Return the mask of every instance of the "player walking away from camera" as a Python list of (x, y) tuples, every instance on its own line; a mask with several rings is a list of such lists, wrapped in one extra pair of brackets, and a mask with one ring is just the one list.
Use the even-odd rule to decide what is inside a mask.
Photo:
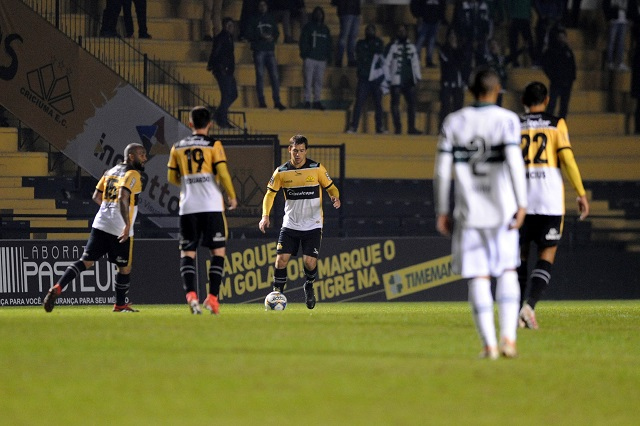
[(321, 243), (323, 222), (322, 201), (322, 187), (326, 190), (330, 197), (334, 208), (340, 208), (339, 192), (323, 165), (307, 158), (308, 140), (304, 135), (294, 135), (289, 142), (290, 160), (275, 170), (267, 186), (267, 191), (264, 198), (262, 216), (259, 227), (263, 234), (270, 223), (269, 214), (274, 202), (275, 197), (279, 190), (283, 189), (285, 200), (285, 214), (277, 245), (277, 252), (273, 282), (273, 291), (283, 292), (286, 285), (287, 275), (287, 265), (291, 255), (296, 256), (301, 246), (306, 280), (303, 286), (307, 308), (314, 309), (316, 302), (313, 285), (317, 275), (317, 260)]
[(138, 198), (142, 190), (141, 173), (147, 160), (146, 150), (141, 144), (131, 143), (124, 150), (125, 161), (106, 171), (97, 184), (92, 199), (101, 206), (94, 219), (90, 235), (81, 259), (68, 266), (63, 275), (54, 286), (50, 288), (43, 301), (45, 312), (51, 312), (54, 308), (56, 300), (67, 285), (84, 271), (92, 267), (96, 261), (106, 254), (110, 262), (116, 264), (118, 270), (115, 282), (116, 301), (113, 310), (115, 312), (139, 312), (127, 303), (126, 296), (129, 291), (134, 232), (133, 227), (137, 213)]
[(174, 144), (171, 150), (168, 166), (168, 181), (181, 187), (179, 212), (180, 218), (180, 271), (187, 302), (193, 314), (202, 314), (196, 289), (197, 280), (195, 260), (198, 244), (209, 248), (211, 255), (211, 262), (208, 270), (209, 284), (209, 293), (203, 303), (204, 308), (215, 314), (219, 314), (219, 289), (223, 278), (227, 232), (224, 200), (220, 184), (226, 193), (229, 203), (229, 211), (237, 207), (236, 195), (227, 166), (226, 157), (221, 141), (208, 137), (212, 124), (210, 112), (204, 107), (196, 107), (191, 110), (189, 126), (194, 130), (192, 135)]
[[(522, 99), (526, 111), (521, 117), (521, 147), (525, 162), (528, 193), (527, 215), (520, 231), (520, 244), (521, 262), (518, 271), (522, 303), (519, 321), (520, 326), (534, 329), (538, 328), (534, 310), (550, 280), (552, 267), (562, 234), (565, 209), (563, 180), (560, 166), (562, 165), (571, 183), (578, 195), (577, 200), (581, 220), (589, 215), (589, 205), (578, 167), (572, 151), (565, 120), (545, 113), (549, 99), (547, 89), (543, 83), (533, 82), (526, 86)], [(530, 275), (530, 285), (527, 299), (528, 261), (531, 243), (535, 243), (537, 247), (537, 261)]]
[[(498, 75), (491, 69), (480, 69), (473, 78), (470, 89), (476, 101), (473, 105), (449, 114), (444, 120), (438, 144), (434, 180), (437, 219), (436, 228), (444, 236), (452, 235), (452, 269), (457, 273), (468, 279), (469, 299), (475, 323), (484, 347), (481, 357), (496, 359), (500, 354), (509, 358), (517, 356), (516, 341), (520, 292), (516, 270), (519, 263), (518, 244), (518, 230), (525, 217), (527, 198), (524, 166), (519, 148), (519, 122), (516, 114), (495, 105), (501, 89)], [(499, 347), (497, 343), (490, 277), (497, 278), (496, 297), (499, 312), (500, 340)], [(455, 205), (452, 218), (449, 214), (449, 197), (452, 175), (455, 181)]]

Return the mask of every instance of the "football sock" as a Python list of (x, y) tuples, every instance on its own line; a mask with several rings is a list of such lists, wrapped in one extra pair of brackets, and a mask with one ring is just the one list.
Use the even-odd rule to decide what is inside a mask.
[(115, 288), (116, 298), (116, 305), (121, 306), (126, 304), (126, 294), (128, 293), (130, 286), (130, 274), (123, 274), (118, 272), (116, 276)]
[(196, 274), (195, 259), (186, 256), (181, 258), (180, 263), (180, 272), (183, 282), (183, 288), (186, 294), (192, 291), (196, 291), (195, 285), (196, 281)]
[(523, 306), (526, 295), (527, 286), (528, 278), (528, 262), (525, 260), (521, 260), (521, 264), (517, 269), (517, 273), (520, 289), (520, 294), (521, 296), (520, 305)]
[(496, 295), (496, 299), (498, 307), (500, 330), (500, 336), (508, 339), (515, 343), (518, 322), (520, 303), (520, 288), (518, 282), (518, 276), (516, 271), (505, 271), (502, 276), (497, 278)]
[(273, 286), (279, 288), (283, 292), (286, 285), (287, 276), (287, 272), (286, 268), (276, 268), (274, 271)]
[(307, 282), (313, 283), (317, 277), (317, 267), (312, 270), (307, 269), (305, 265), (304, 270)]
[(69, 283), (84, 271), (87, 269), (83, 261), (79, 260), (68, 266), (64, 273), (58, 282), (62, 290), (65, 286)]
[(487, 278), (475, 278), (470, 280), (468, 284), (469, 294), (469, 301), (471, 306), (473, 318), (480, 337), (484, 346), (488, 346), (497, 347), (497, 340), (494, 320), (493, 299), (491, 292), (491, 281)]
[(538, 260), (531, 274), (531, 288), (527, 302), (534, 309), (536, 304), (539, 301), (544, 291), (550, 282), (552, 265), (550, 262), (543, 260)]
[(209, 282), (210, 284), (209, 289), (209, 293), (217, 297), (218, 296), (221, 283), (224, 271), (224, 257), (220, 256), (212, 256), (210, 266), (208, 272)]

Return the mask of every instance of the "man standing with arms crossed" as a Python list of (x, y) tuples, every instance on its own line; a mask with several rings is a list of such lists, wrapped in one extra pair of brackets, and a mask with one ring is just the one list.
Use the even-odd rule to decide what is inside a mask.
[(316, 302), (313, 285), (317, 275), (317, 260), (321, 243), (323, 222), (322, 205), (322, 187), (326, 190), (330, 197), (334, 208), (339, 208), (341, 204), (338, 190), (323, 165), (307, 158), (308, 139), (302, 135), (295, 135), (290, 140), (289, 148), (290, 160), (275, 170), (267, 186), (267, 190), (263, 202), (263, 210), (259, 228), (263, 233), (270, 224), (269, 214), (278, 191), (283, 188), (285, 199), (285, 213), (281, 230), (278, 239), (273, 284), (273, 291), (283, 292), (287, 282), (287, 265), (291, 255), (296, 256), (300, 247), (302, 248), (304, 268), (306, 279), (304, 286), (303, 285), (307, 309), (314, 309)]
[(68, 266), (63, 275), (54, 286), (50, 288), (42, 303), (46, 312), (51, 312), (54, 308), (56, 300), (67, 285), (84, 271), (92, 267), (96, 261), (107, 253), (109, 261), (116, 264), (118, 271), (115, 282), (116, 301), (113, 310), (115, 312), (138, 312), (125, 301), (130, 287), (130, 278), (133, 247), (133, 225), (137, 214), (138, 196), (143, 191), (140, 171), (144, 171), (147, 155), (145, 148), (140, 144), (134, 143), (128, 145), (124, 151), (124, 161), (105, 172), (97, 184), (92, 199), (101, 206), (94, 219), (90, 235), (81, 259)]
[(181, 187), (179, 212), (180, 218), (180, 270), (187, 301), (192, 314), (202, 314), (196, 289), (197, 277), (195, 262), (197, 247), (201, 245), (209, 248), (211, 255), (211, 263), (208, 271), (209, 281), (209, 293), (202, 305), (213, 314), (219, 314), (219, 306), (218, 295), (224, 271), (225, 251), (227, 235), (227, 226), (224, 212), (225, 208), (221, 185), (229, 200), (229, 211), (237, 208), (237, 201), (231, 177), (228, 171), (225, 152), (221, 141), (210, 138), (209, 133), (212, 123), (210, 113), (205, 107), (194, 107), (190, 113), (190, 126), (193, 130), (193, 134), (174, 144), (170, 153), (167, 178), (169, 182)]
[[(563, 177), (560, 168), (561, 163), (577, 195), (577, 201), (581, 221), (589, 215), (589, 205), (578, 167), (572, 151), (565, 120), (546, 113), (549, 98), (546, 86), (539, 82), (532, 82), (526, 86), (522, 99), (526, 111), (521, 117), (521, 147), (525, 162), (528, 193), (528, 208), (524, 223), (520, 231), (521, 262), (518, 272), (521, 293), (522, 307), (520, 311), (519, 326), (538, 330), (534, 309), (550, 281), (552, 267), (562, 233), (565, 210)], [(528, 296), (525, 300), (528, 277), (528, 260), (531, 243), (535, 243), (537, 247), (537, 261), (530, 275), (531, 283)]]
[[(469, 299), (475, 324), (484, 346), (480, 356), (496, 360), (499, 355), (509, 358), (517, 357), (516, 340), (520, 294), (516, 269), (519, 264), (518, 243), (518, 230), (525, 217), (527, 198), (524, 166), (519, 148), (520, 130), (518, 115), (495, 105), (501, 89), (498, 75), (491, 69), (480, 69), (472, 79), (470, 89), (476, 101), (473, 105), (449, 114), (444, 121), (441, 131), (435, 165), (434, 184), (437, 222), (435, 227), (444, 236), (452, 235), (452, 267), (454, 272), (469, 280)], [(496, 297), (499, 313), (500, 335), (499, 345), (497, 340), (490, 277), (497, 278)], [(455, 205), (452, 218), (449, 214), (449, 198), (452, 175), (455, 182)]]

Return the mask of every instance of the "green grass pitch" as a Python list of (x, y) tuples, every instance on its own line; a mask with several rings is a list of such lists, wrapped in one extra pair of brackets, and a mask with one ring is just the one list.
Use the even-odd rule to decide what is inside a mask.
[(636, 425), (640, 416), (640, 301), (555, 302), (542, 301), (537, 309), (540, 330), (520, 330), (518, 336), (519, 358), (493, 361), (476, 359), (481, 347), (466, 303), (380, 303), (320, 304), (311, 312), (301, 303), (290, 303), (285, 312), (265, 312), (261, 305), (222, 305), (220, 316), (190, 316), (187, 306), (139, 306), (139, 314), (112, 314), (109, 306), (79, 307), (60, 306), (47, 315), (41, 307), (0, 308), (0, 423), (8, 425), (166, 425), (199, 424), (238, 425), (594, 425)]

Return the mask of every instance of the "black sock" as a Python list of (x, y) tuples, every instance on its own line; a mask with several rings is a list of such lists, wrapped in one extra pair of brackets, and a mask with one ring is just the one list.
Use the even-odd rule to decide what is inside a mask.
[(284, 289), (286, 285), (287, 276), (287, 272), (286, 267), (281, 269), (277, 268), (274, 271), (273, 285), (275, 289), (276, 288), (280, 289), (280, 291), (284, 291)]
[(180, 265), (180, 271), (183, 282), (183, 288), (186, 294), (196, 290), (195, 286), (196, 284), (196, 274), (195, 259), (186, 256), (181, 258)]
[(68, 266), (64, 273), (58, 282), (60, 286), (61, 290), (69, 283), (84, 271), (87, 269), (83, 261), (79, 260)]
[(523, 305), (526, 298), (526, 294), (528, 278), (528, 262), (525, 260), (521, 260), (521, 264), (517, 269), (518, 280), (520, 285), (520, 305)]
[(305, 275), (306, 277), (306, 281), (312, 283), (316, 280), (317, 276), (317, 267), (316, 267), (312, 270), (307, 269), (306, 265), (304, 268)]
[(533, 308), (540, 299), (544, 291), (550, 282), (552, 265), (550, 262), (543, 260), (538, 260), (531, 274), (531, 290), (527, 299), (527, 303)]
[(220, 256), (212, 256), (210, 266), (208, 272), (210, 286), (209, 289), (209, 293), (217, 297), (218, 297), (220, 287), (224, 271), (224, 257)]
[(121, 306), (126, 305), (126, 294), (128, 293), (130, 286), (130, 274), (123, 274), (118, 272), (116, 276), (115, 288), (116, 296), (116, 305)]

